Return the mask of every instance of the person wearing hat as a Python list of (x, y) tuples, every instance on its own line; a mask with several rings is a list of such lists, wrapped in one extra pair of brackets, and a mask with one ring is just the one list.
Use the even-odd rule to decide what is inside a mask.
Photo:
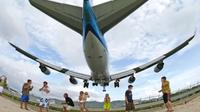
[(162, 92), (163, 94), (163, 99), (167, 109), (167, 112), (171, 112), (175, 111), (172, 109), (171, 96), (171, 91), (169, 82), (165, 76), (161, 77), (162, 86), (161, 87), (162, 89), (158, 92)]
[(135, 107), (132, 96), (132, 91), (133, 87), (134, 86), (130, 85), (129, 84), (128, 89), (125, 93), (125, 100), (126, 108), (126, 112), (134, 111), (135, 109)]
[(64, 94), (65, 102), (66, 103), (62, 103), (63, 105), (63, 111), (66, 112), (70, 112), (71, 108), (74, 107), (74, 103), (73, 100), (69, 97), (67, 93)]

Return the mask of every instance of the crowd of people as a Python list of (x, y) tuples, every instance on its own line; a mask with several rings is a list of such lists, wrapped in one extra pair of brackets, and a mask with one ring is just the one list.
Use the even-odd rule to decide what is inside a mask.
[[(170, 84), (166, 77), (164, 76), (165, 77), (161, 77), (161, 83), (162, 81), (161, 89), (162, 90), (158, 91), (163, 93), (163, 99), (168, 112), (172, 112), (174, 111), (172, 107), (171, 95)], [(48, 112), (49, 106), (49, 97), (50, 90), (47, 81), (44, 81), (40, 89), (39, 88), (39, 92), (41, 92), (41, 97), (39, 101), (39, 112), (43, 112), (44, 111)], [(33, 80), (28, 79), (27, 82), (24, 83), (22, 87), (22, 92), (21, 99), (20, 108), (23, 109), (29, 110), (27, 106), (29, 101), (29, 92), (33, 90), (32, 81)], [(126, 107), (125, 110), (126, 112), (130, 112), (135, 110), (135, 107), (132, 92), (133, 86), (129, 84), (128, 89), (125, 93), (125, 103)], [(88, 92), (80, 91), (79, 100), (78, 98), (79, 102), (80, 112), (88, 112), (88, 109), (86, 105), (87, 99), (91, 96), (89, 96)], [(68, 93), (64, 93), (63, 97), (64, 97), (65, 102), (63, 104), (62, 102), (63, 108), (63, 112), (70, 112), (71, 109), (75, 106), (73, 100), (68, 95)], [(103, 109), (104, 107), (104, 112), (110, 112), (111, 106), (111, 99), (109, 95), (110, 94), (105, 94), (104, 102)], [(3, 90), (3, 81), (0, 77), (0, 95), (2, 94)]]

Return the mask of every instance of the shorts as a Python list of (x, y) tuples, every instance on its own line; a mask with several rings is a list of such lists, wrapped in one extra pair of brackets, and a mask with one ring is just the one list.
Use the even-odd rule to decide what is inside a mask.
[(48, 108), (49, 106), (49, 102), (47, 98), (41, 98), (40, 101), (39, 106), (44, 108)]
[(110, 103), (104, 103), (104, 110), (110, 110), (111, 106)]
[(85, 102), (84, 101), (80, 101), (79, 104), (80, 108), (85, 108)]
[(72, 107), (66, 104), (67, 105), (63, 105), (63, 108), (67, 108), (65, 109), (70, 110), (72, 109)]
[(21, 102), (28, 102), (29, 100), (29, 95), (22, 95), (21, 98)]
[(166, 102), (171, 101), (171, 95), (167, 93), (164, 93), (163, 96), (164, 103), (168, 103)]
[(128, 102), (128, 105), (126, 102), (126, 111), (130, 111), (135, 110), (135, 106), (133, 102)]

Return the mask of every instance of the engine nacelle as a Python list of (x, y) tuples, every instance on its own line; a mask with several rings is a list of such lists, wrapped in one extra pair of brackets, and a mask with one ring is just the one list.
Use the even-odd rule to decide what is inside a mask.
[(162, 62), (160, 63), (158, 63), (154, 69), (154, 72), (158, 73), (159, 72), (163, 69), (164, 65), (164, 63)]
[(70, 77), (69, 79), (70, 83), (74, 84), (74, 85), (78, 84), (77, 80), (73, 77)]
[(51, 72), (50, 71), (47, 67), (41, 64), (40, 65), (39, 67), (42, 72), (46, 75), (50, 75)]
[(128, 80), (129, 83), (134, 83), (136, 79), (134, 76), (131, 76)]

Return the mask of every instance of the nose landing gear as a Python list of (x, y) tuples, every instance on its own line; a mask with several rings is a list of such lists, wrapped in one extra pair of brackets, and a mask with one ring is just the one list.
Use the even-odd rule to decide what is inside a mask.
[(103, 92), (106, 92), (106, 89), (104, 85), (103, 88)]
[(103, 86), (103, 92), (106, 92), (106, 86), (109, 86), (109, 83), (104, 83)]

